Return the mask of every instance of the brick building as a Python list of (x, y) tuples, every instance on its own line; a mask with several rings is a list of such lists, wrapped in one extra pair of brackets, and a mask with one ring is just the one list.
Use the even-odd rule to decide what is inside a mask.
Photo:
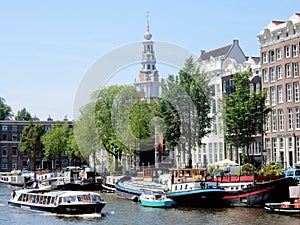
[(273, 110), (268, 118), (265, 129), (267, 133), (264, 138), (265, 147), (267, 155), (267, 161), (281, 162), (286, 167), (293, 167), (296, 163), (300, 163), (300, 108), (299, 67), (300, 55), (299, 51), (300, 47), (300, 13), (296, 13), (288, 21), (273, 21), (262, 30), (257, 36), (260, 43), (261, 66), (262, 78), (262, 87), (268, 90), (268, 100), (266, 104), (272, 106)]
[[(27, 169), (27, 161), (29, 157), (26, 153), (21, 152), (18, 146), (23, 129), (31, 123), (27, 121), (2, 120), (0, 123), (0, 172), (8, 172), (15, 169), (18, 170)], [(50, 118), (46, 121), (39, 121), (37, 118), (32, 121), (33, 124), (38, 124), (38, 123), (43, 125), (45, 131), (47, 131), (51, 126), (56, 124), (58, 121), (54, 121)], [(43, 155), (38, 155), (36, 161), (36, 165), (37, 169), (46, 168), (46, 163), (43, 159)], [(62, 167), (68, 166), (69, 162), (67, 156), (63, 154), (62, 161)], [(63, 124), (67, 122), (71, 128), (73, 126), (72, 122), (66, 120), (59, 122)]]

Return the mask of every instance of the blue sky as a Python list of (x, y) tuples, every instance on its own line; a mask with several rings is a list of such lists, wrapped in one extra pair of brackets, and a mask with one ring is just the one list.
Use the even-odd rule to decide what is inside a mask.
[[(129, 43), (142, 41), (145, 30), (146, 16), (147, 11), (150, 11), (150, 30), (153, 36), (153, 40), (173, 43), (187, 49), (198, 56), (202, 49), (209, 51), (232, 43), (232, 39), (238, 39), (242, 49), (247, 56), (259, 56), (259, 45), (256, 35), (273, 20), (287, 20), (299, 10), (299, 1), (295, 0), (244, 1), (238, 0), (183, 1), (179, 0), (167, 0), (163, 1), (153, 0), (102, 1), (92, 0), (87, 1), (71, 0), (60, 1), (56, 0), (34, 1), (35, 0), (19, 1), (14, 0), (8, 1), (1, 0), (0, 5), (0, 96), (6, 99), (6, 103), (12, 107), (14, 113), (24, 107), (33, 115), (37, 115), (43, 121), (50, 115), (55, 120), (63, 119), (66, 114), (69, 119), (73, 119), (73, 107), (75, 95), (79, 85), (87, 70), (95, 61), (115, 48)], [(118, 75), (116, 81), (129, 78), (138, 77), (138, 67), (135, 75), (135, 70), (128, 68)], [(174, 72), (173, 68), (158, 67), (162, 77)]]

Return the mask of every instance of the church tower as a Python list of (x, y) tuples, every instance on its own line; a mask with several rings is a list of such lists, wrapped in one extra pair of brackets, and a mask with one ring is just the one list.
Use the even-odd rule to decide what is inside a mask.
[(140, 69), (139, 77), (138, 81), (135, 81), (134, 84), (137, 90), (141, 95), (141, 99), (150, 100), (159, 97), (160, 88), (159, 75), (157, 70), (156, 69), (156, 63), (155, 54), (153, 48), (153, 44), (155, 43), (151, 40), (152, 36), (149, 29), (149, 12), (147, 15), (146, 27), (146, 31), (144, 35), (143, 47), (141, 64), (142, 66), (141, 71)]

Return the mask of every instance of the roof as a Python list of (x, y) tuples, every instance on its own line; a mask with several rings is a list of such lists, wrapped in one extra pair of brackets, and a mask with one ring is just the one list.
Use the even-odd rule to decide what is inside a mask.
[(202, 53), (199, 58), (198, 61), (203, 61), (208, 60), (212, 57), (216, 58), (217, 57), (224, 56), (228, 53), (232, 46), (233, 45), (228, 45), (223, 47), (222, 47), (214, 50)]
[(248, 60), (250, 58), (257, 64), (261, 63), (260, 62), (260, 57), (254, 56), (246, 56), (246, 60)]

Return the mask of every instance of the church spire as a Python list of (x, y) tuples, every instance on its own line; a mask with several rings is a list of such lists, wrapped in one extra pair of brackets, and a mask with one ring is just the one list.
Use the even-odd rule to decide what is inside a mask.
[(150, 40), (152, 37), (152, 33), (151, 35), (150, 30), (149, 21), (150, 13), (148, 10), (146, 17), (147, 17), (146, 24), (146, 31), (144, 35), (145, 40)]

